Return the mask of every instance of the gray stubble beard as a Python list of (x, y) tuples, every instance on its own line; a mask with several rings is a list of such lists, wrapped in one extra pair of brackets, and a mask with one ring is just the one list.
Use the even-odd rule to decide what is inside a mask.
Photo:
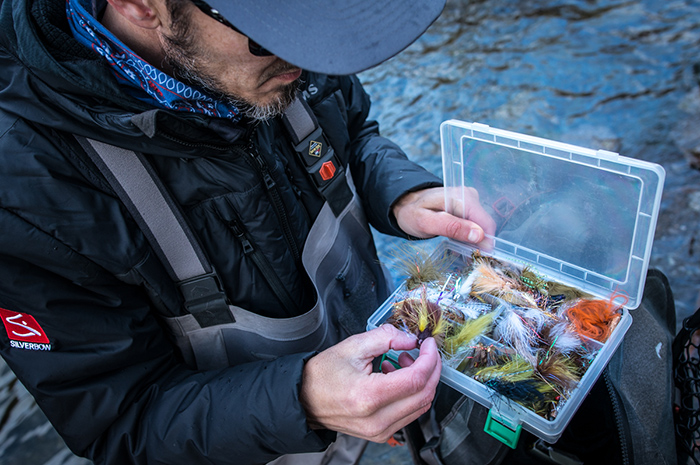
[(241, 115), (255, 121), (264, 121), (282, 114), (294, 100), (302, 81), (299, 79), (285, 86), (275, 98), (273, 102), (261, 105), (223, 91), (224, 87), (217, 77), (204, 74), (196, 70), (197, 58), (199, 51), (191, 33), (191, 26), (186, 15), (179, 15), (182, 20), (178, 21), (177, 27), (173, 27), (173, 36), (163, 36), (163, 42), (166, 62), (173, 71), (174, 77), (184, 82), (200, 88), (213, 98), (227, 103), (237, 108)]
[(227, 103), (237, 108), (241, 115), (255, 121), (264, 121), (275, 117), (282, 114), (294, 100), (298, 91), (301, 82), (299, 79), (285, 86), (275, 98), (272, 102), (263, 105), (253, 103), (234, 95), (221, 91), (222, 85), (217, 79), (195, 72), (192, 68), (181, 66), (180, 63), (169, 60), (172, 67), (177, 78), (200, 88), (213, 98)]

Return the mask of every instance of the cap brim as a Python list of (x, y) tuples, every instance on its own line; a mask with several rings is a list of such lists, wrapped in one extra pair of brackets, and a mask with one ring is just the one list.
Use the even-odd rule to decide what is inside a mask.
[(373, 67), (394, 56), (414, 42), (437, 18), (444, 8), (445, 0), (346, 0), (339, 2), (328, 0), (210, 0), (206, 2), (217, 10), (243, 33), (280, 58), (306, 70), (328, 74), (354, 74)]

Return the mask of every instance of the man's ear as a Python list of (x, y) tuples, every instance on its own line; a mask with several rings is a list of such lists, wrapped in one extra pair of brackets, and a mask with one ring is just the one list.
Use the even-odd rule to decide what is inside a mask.
[(161, 19), (151, 0), (108, 0), (108, 3), (122, 16), (130, 22), (137, 26), (149, 29), (156, 28), (162, 24)]

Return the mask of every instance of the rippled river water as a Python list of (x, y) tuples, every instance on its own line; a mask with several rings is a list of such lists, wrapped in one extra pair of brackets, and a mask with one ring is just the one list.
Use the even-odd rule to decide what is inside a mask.
[(700, 197), (700, 172), (690, 168), (689, 157), (683, 153), (694, 148), (700, 158), (700, 1), (602, 1), (484, 0), (480, 1), (449, 1), (443, 15), (418, 42), (393, 60), (361, 76), (373, 97), (373, 116), (379, 120), (384, 133), (398, 142), (411, 157), (441, 176), (441, 161), (438, 126), (444, 119), (458, 119), (594, 149), (602, 149), (660, 164), (666, 169), (666, 180), (651, 264), (668, 274), (675, 294), (679, 318), (694, 313), (700, 288)]
[[(700, 277), (700, 172), (691, 168), (692, 154), (700, 155), (700, 0), (640, 0), (618, 1), (571, 0), (449, 0), (445, 12), (420, 40), (394, 59), (360, 76), (374, 99), (373, 117), (379, 120), (384, 134), (398, 142), (409, 155), (435, 173), (442, 174), (438, 126), (443, 120), (458, 119), (595, 149), (603, 149), (661, 164), (666, 170), (666, 180), (651, 263), (669, 276), (675, 296), (679, 322), (698, 308)], [(71, 455), (4, 364), (0, 361), (0, 465), (20, 464), (75, 465), (87, 463)], [(378, 463), (402, 463), (408, 457), (402, 452), (374, 445), (362, 460), (363, 465)], [(393, 246), (394, 240), (376, 235), (383, 251)]]

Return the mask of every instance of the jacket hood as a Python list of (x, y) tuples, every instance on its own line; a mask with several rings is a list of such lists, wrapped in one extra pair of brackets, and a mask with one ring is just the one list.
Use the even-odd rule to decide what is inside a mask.
[[(4, 71), (0, 75), (0, 110), (27, 120), (56, 129), (92, 138), (134, 150), (141, 150), (148, 146), (150, 153), (159, 152), (166, 154), (175, 150), (182, 156), (194, 155), (204, 146), (210, 149), (230, 145), (231, 140), (240, 136), (244, 130), (228, 129), (225, 141), (209, 117), (157, 109), (132, 97), (123, 91), (105, 61), (74, 39), (69, 28), (63, 0), (3, 0), (0, 9), (0, 65)], [(206, 140), (206, 145), (192, 142)]]

